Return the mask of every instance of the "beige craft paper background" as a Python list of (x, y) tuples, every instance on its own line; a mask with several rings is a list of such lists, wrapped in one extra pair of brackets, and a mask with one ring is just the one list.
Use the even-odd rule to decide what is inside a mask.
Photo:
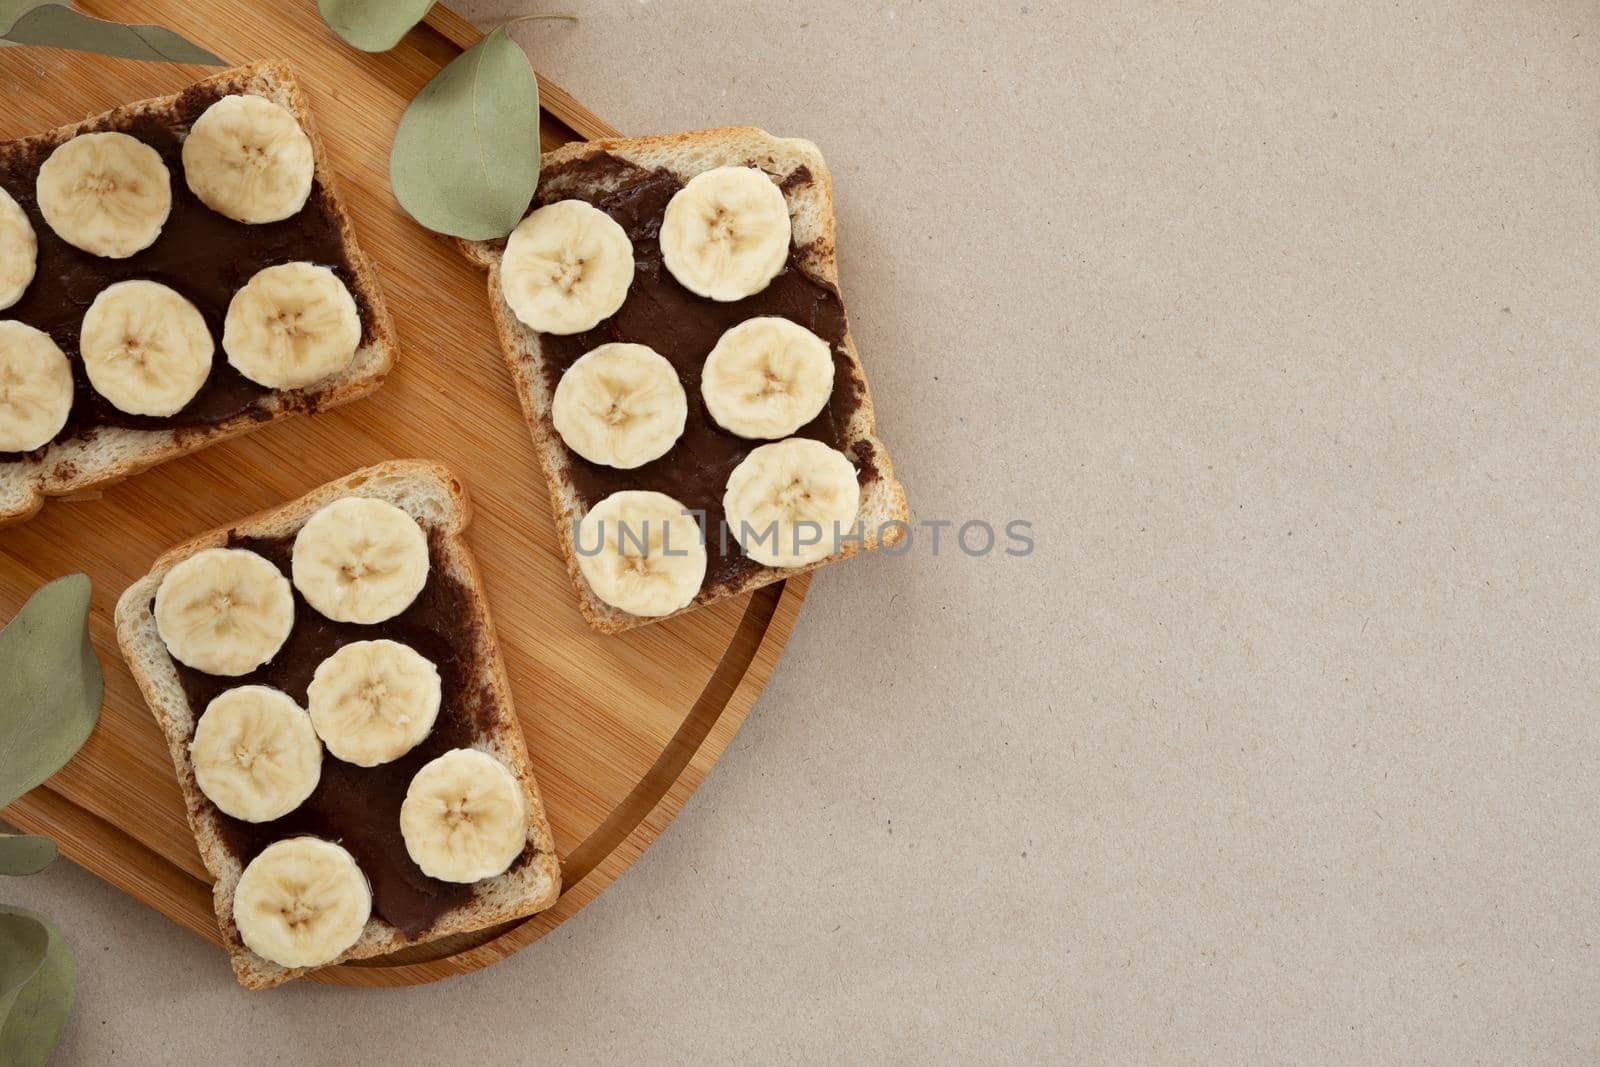
[[(359, 1046), (375, 1063), (455, 1056), (482, 1063), (601, 1059), (1017, 1059), (1583, 1061), (1600, 1057), (1600, 773), (1600, 464), (1600, 11), (1588, 2), (1450, 2), (710, 3), (591, 0), (579, 25), (530, 24), (517, 31), (542, 70), (619, 128), (640, 133), (744, 120), (816, 139), (832, 162), (839, 199), (841, 272), (887, 439), (921, 518), (1032, 519), (1039, 548), (1029, 559), (912, 555), (860, 561), (819, 575), (785, 659), (727, 756), (648, 855), (584, 914), (509, 962), (441, 986), (382, 993), (311, 986), (248, 997), (211, 947), (66, 864), (0, 892), (60, 919), (81, 961), (80, 1002), (60, 1054), (63, 1063), (185, 1061), (235, 1047), (246, 1061), (331, 1062)], [(461, 3), (484, 24), (550, 4)]]

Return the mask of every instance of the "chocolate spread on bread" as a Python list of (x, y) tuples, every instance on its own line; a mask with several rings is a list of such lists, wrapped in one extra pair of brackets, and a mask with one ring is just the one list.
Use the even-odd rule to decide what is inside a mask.
[[(442, 702), (434, 728), (418, 746), (392, 762), (368, 768), (347, 764), (324, 751), (320, 781), (312, 795), (291, 814), (266, 823), (247, 823), (217, 812), (225, 846), (243, 866), (276, 840), (308, 834), (339, 843), (353, 855), (371, 883), (374, 913), (413, 940), (430, 929), (445, 912), (472, 899), (474, 886), (431, 879), (410, 859), (400, 830), (399, 811), (412, 778), (423, 765), (453, 748), (468, 747), (492, 730), (493, 696), (475, 681), (486, 673), (478, 662), (478, 641), (469, 591), (442, 569), (438, 536), (430, 535), (430, 572), (421, 594), (403, 613), (383, 623), (364, 625), (334, 622), (311, 608), (295, 590), (295, 623), (284, 645), (270, 662), (246, 676), (229, 678), (210, 675), (173, 662), (196, 721), (216, 695), (241, 685), (267, 685), (284, 691), (302, 707), (307, 705), (307, 688), (318, 665), (353, 640), (391, 639), (411, 647), (436, 665), (441, 679)], [(250, 538), (231, 535), (227, 547), (247, 549), (264, 556), (289, 577), (294, 537)], [(509, 870), (517, 870), (535, 858), (537, 850), (530, 844)]]
[[(706, 517), (708, 566), (699, 600), (707, 599), (760, 567), (742, 554), (731, 535), (725, 548), (719, 535), (724, 516), (722, 500), (729, 474), (753, 449), (768, 442), (741, 438), (719, 427), (707, 410), (700, 393), (701, 366), (724, 331), (754, 316), (781, 316), (806, 327), (831, 346), (835, 368), (833, 392), (824, 410), (795, 435), (816, 439), (852, 455), (864, 484), (878, 477), (870, 447), (845, 448), (846, 433), (866, 391), (845, 350), (846, 315), (837, 289), (802, 267), (804, 249), (791, 246), (785, 267), (763, 291), (736, 302), (716, 302), (685, 290), (664, 266), (658, 236), (666, 205), (684, 184), (666, 169), (649, 170), (604, 152), (546, 168), (534, 206), (579, 196), (619, 222), (633, 244), (635, 276), (620, 311), (590, 330), (570, 336), (541, 335), (539, 341), (547, 386), (552, 394), (563, 373), (583, 354), (607, 342), (646, 344), (673, 364), (688, 396), (688, 414), (682, 436), (664, 456), (635, 469), (623, 470), (591, 463), (569, 450), (571, 484), (587, 509), (616, 490), (645, 489), (666, 493)], [(786, 192), (814, 179), (803, 166), (782, 180)]]
[[(82, 132), (113, 130), (128, 134), (157, 150), (169, 171), (172, 209), (158, 239), (147, 249), (121, 261), (99, 257), (67, 244), (45, 222), (37, 206), (35, 184), (39, 168), (65, 138), (46, 135), (0, 145), (0, 184), (26, 212), (38, 240), (36, 277), (18, 303), (0, 313), (0, 318), (17, 320), (48, 333), (71, 361), (75, 396), (68, 420), (53, 442), (90, 436), (100, 427), (147, 429), (205, 427), (242, 417), (264, 419), (271, 414), (263, 403), (274, 391), (246, 379), (228, 363), (221, 347), (223, 323), (231, 298), (259, 269), (287, 262), (306, 261), (332, 268), (353, 294), (364, 327), (363, 345), (371, 340), (372, 319), (343, 246), (338, 219), (320, 182), (315, 181), (306, 208), (282, 222), (252, 225), (237, 222), (205, 207), (186, 186), (181, 156), (182, 132), (225, 92), (215, 86), (195, 86), (180, 96), (172, 111), (104, 119)], [(120, 411), (91, 388), (77, 346), (82, 318), (95, 297), (112, 283), (135, 279), (152, 280), (169, 286), (191, 301), (203, 315), (216, 345), (211, 373), (194, 398), (179, 413), (165, 417), (131, 415)], [(314, 410), (315, 392), (288, 393), (292, 403)], [(38, 453), (0, 453), (0, 463), (17, 461)]]

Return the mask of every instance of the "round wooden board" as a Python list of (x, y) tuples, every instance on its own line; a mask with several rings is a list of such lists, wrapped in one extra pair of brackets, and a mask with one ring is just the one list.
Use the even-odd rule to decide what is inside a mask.
[[(78, 6), (101, 17), (167, 25), (232, 61), (287, 58), (305, 89), (363, 248), (377, 269), (400, 336), (402, 359), (385, 386), (371, 398), (315, 417), (291, 419), (148, 472), (87, 499), (51, 502), (30, 522), (0, 532), (0, 616), (8, 617), (46, 579), (82, 569), (95, 581), (90, 626), (107, 681), (100, 727), (78, 756), (51, 781), (0, 813), (16, 826), (56, 838), (67, 857), (203, 936), (218, 941), (208, 877), (198, 857), (164, 742), (117, 651), (110, 618), (115, 599), (167, 546), (290, 498), (360, 466), (390, 458), (418, 456), (445, 461), (468, 488), (475, 516), (466, 537), (480, 564), (518, 708), (562, 859), (564, 891), (554, 908), (527, 919), (316, 973), (314, 979), (344, 985), (405, 986), (468, 973), (526, 946), (580, 910), (626, 869), (671, 821), (731, 740), (782, 652), (809, 584), (805, 576), (620, 638), (590, 632), (576, 608), (553, 527), (545, 486), (490, 322), (482, 275), (456, 254), (452, 244), (417, 227), (394, 203), (387, 181), (388, 141), (406, 103), (438, 69), (478, 37), (476, 30), (442, 6), (390, 54), (371, 56), (351, 50), (324, 28), (312, 3), (219, 0), (200, 9), (172, 0), (91, 1)], [(201, 68), (140, 64), (51, 49), (0, 49), (0, 138), (24, 136), (133, 100), (169, 94), (208, 73)], [(613, 133), (557, 87), (541, 81), (544, 144)]]

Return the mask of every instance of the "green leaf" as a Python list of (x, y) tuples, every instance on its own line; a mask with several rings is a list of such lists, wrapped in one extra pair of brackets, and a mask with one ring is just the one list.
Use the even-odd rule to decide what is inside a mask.
[(440, 233), (480, 240), (505, 236), (521, 221), (537, 186), (540, 160), (538, 87), (536, 78), (525, 54), (501, 27), (446, 66), (407, 107), (397, 132), (390, 159), (391, 184), (401, 205), (421, 224)]
[(94, 18), (58, 3), (39, 4), (0, 0), (0, 24), (7, 27), (0, 37), (14, 44), (56, 47), (138, 60), (225, 66), (225, 61), (168, 29), (152, 25), (130, 25)]
[(0, 833), (0, 875), (18, 876), (35, 874), (47, 867), (58, 855), (57, 846), (51, 838), (34, 835), (16, 835)]
[(91, 585), (86, 575), (78, 574), (56, 579), (35, 593), (0, 634), (0, 808), (45, 781), (73, 756), (94, 729), (103, 697), (103, 678), (88, 635), (87, 620)]
[(18, 19), (36, 8), (41, 8), (48, 3), (53, 3), (57, 0), (0, 0), (0, 34), (11, 28)]
[(3, 39), (3, 35), (25, 12), (41, 6), (54, 0), (0, 0), (0, 47), (20, 47), (12, 42)]
[(8, 1018), (24, 988), (40, 971), (48, 954), (51, 930), (39, 917), (7, 907), (0, 907), (0, 1019)]
[(0, 0), (0, 34), (7, 30), (26, 12), (56, 1), (57, 0)]
[(0, 1062), (17, 1067), (43, 1067), (59, 1039), (75, 998), (76, 970), (74, 958), (56, 928), (43, 916), (16, 907), (0, 906), (0, 927), (9, 922), (32, 922), (46, 935), (44, 950), (31, 978), (10, 998), (8, 1010), (0, 1009)]
[(369, 52), (384, 52), (395, 47), (408, 31), (420, 22), (433, 5), (434, 0), (319, 0), (318, 6), (323, 19), (333, 31), (354, 47)]

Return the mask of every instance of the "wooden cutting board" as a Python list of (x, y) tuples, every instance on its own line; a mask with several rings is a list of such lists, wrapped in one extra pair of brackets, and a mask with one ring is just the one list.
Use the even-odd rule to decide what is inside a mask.
[[(565, 890), (554, 908), (528, 920), (317, 973), (316, 979), (346, 985), (387, 986), (422, 983), (475, 970), (524, 947), (577, 912), (627, 868), (671, 820), (728, 744), (776, 664), (806, 593), (805, 577), (617, 638), (596, 636), (579, 616), (556, 538), (544, 484), (489, 317), (483, 274), (457, 255), (451, 242), (417, 227), (394, 202), (387, 178), (388, 148), (404, 106), (437, 70), (481, 36), (466, 20), (440, 6), (390, 54), (366, 55), (343, 44), (322, 24), (312, 0), (219, 0), (199, 6), (173, 0), (87, 0), (77, 6), (102, 17), (167, 25), (234, 63), (277, 57), (289, 61), (306, 89), (362, 246), (377, 267), (401, 341), (401, 359), (382, 390), (365, 400), (323, 415), (291, 419), (145, 473), (90, 499), (50, 502), (33, 521), (0, 532), (0, 617), (9, 618), (39, 584), (64, 573), (85, 570), (94, 582), (90, 626), (107, 682), (99, 729), (74, 760), (53, 779), (0, 813), (10, 823), (56, 838), (67, 857), (204, 937), (218, 941), (208, 878), (197, 853), (164, 742), (116, 649), (111, 614), (117, 597), (165, 548), (194, 534), (288, 499), (359, 466), (414, 455), (442, 460), (463, 479), (475, 507), (468, 540), (480, 563), (521, 717), (562, 858)], [(135, 63), (58, 50), (0, 48), (0, 139), (50, 128), (128, 101), (167, 94), (209, 73), (203, 68)], [(561, 89), (541, 79), (543, 144), (615, 134)]]

